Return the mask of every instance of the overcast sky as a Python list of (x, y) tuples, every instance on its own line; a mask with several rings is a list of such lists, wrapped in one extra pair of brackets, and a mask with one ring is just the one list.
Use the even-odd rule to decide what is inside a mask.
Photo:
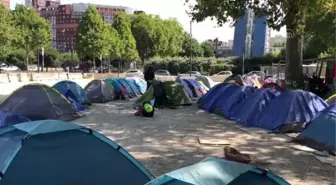
[[(126, 6), (134, 9), (141, 10), (145, 11), (146, 13), (159, 15), (163, 18), (176, 18), (181, 24), (188, 33), (190, 29), (190, 19), (184, 11), (188, 8), (183, 4), (185, 0), (93, 0), (61, 0), (61, 4), (78, 3), (85, 3), (102, 4), (120, 6)], [(209, 19), (205, 21), (200, 23), (192, 23), (192, 34), (197, 40), (202, 41), (209, 39), (213, 39), (217, 37), (221, 40), (226, 41), (233, 38), (234, 33), (234, 29), (227, 24), (220, 28), (216, 26), (216, 22), (212, 21)], [(19, 4), (23, 4), (25, 0), (11, 0), (11, 8), (13, 9), (17, 3)], [(271, 31), (272, 36), (279, 34), (285, 36), (286, 32), (284, 28), (279, 32)]]

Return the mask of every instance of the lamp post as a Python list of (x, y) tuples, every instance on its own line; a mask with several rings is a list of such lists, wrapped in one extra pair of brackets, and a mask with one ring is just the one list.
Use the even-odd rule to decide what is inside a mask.
[[(190, 22), (190, 71), (192, 71), (192, 49), (193, 51), (192, 44), (192, 19)], [(191, 77), (191, 72), (190, 75)]]
[(41, 50), (42, 58), (42, 70), (41, 70), (43, 73), (44, 69), (44, 48), (43, 46)]

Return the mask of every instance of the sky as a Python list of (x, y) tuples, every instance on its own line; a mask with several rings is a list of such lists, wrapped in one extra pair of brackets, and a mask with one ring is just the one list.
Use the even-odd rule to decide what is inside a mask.
[[(119, 6), (126, 6), (138, 10), (142, 10), (149, 14), (153, 14), (158, 15), (162, 18), (176, 18), (181, 24), (187, 32), (190, 32), (190, 18), (185, 12), (188, 7), (184, 5), (184, 0), (93, 0), (61, 0), (61, 4), (80, 3), (84, 3), (101, 4)], [(229, 26), (231, 24), (226, 24), (221, 27), (216, 26), (216, 22), (208, 19), (200, 23), (192, 22), (192, 34), (197, 40), (201, 42), (205, 40), (218, 38), (223, 41), (233, 40), (234, 28)], [(286, 30), (282, 29), (280, 32), (272, 31), (270, 36), (279, 35), (286, 36)], [(25, 0), (11, 0), (11, 8), (13, 9), (16, 4), (23, 4)]]

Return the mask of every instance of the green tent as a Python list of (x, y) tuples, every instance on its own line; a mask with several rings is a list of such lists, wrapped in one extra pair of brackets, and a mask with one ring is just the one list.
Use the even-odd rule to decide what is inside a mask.
[(164, 91), (167, 98), (167, 106), (174, 106), (191, 105), (191, 101), (186, 92), (183, 85), (179, 83), (177, 83), (173, 81), (159, 82), (161, 81), (154, 81), (150, 84), (152, 84), (143, 96), (142, 96), (136, 101), (140, 104), (144, 104), (142, 103), (148, 102), (153, 99), (156, 93), (155, 92), (158, 88), (160, 85), (164, 88)]

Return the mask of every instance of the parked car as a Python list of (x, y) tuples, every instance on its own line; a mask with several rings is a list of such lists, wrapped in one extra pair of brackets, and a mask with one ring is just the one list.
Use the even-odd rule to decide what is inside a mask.
[(135, 69), (129, 69), (131, 70), (127, 70), (125, 73), (126, 77), (141, 76), (143, 76), (143, 72), (139, 70)]
[(231, 76), (232, 74), (232, 72), (230, 71), (222, 71), (218, 73), (211, 76)]
[(29, 65), (28, 67), (28, 71), (35, 71), (33, 72), (38, 71), (38, 66), (36, 65)]
[(0, 68), (1, 68), (2, 71), (16, 71), (20, 69), (16, 66), (12, 65), (8, 65), (4, 63), (2, 63)]
[(201, 73), (197, 71), (189, 71), (189, 72), (182, 74), (184, 75), (197, 76), (201, 76)]
[(170, 76), (171, 75), (169, 71), (165, 70), (159, 70), (155, 72), (155, 75)]
[(218, 82), (222, 82), (227, 78), (232, 75), (232, 72), (230, 71), (222, 71), (218, 73), (213, 75), (210, 77), (213, 81)]

